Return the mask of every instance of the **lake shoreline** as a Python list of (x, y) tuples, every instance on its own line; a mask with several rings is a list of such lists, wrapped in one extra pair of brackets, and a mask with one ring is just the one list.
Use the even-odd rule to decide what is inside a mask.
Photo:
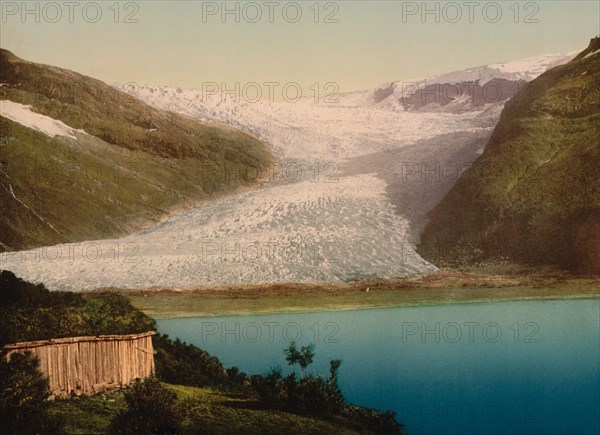
[(202, 312), (198, 311), (186, 313), (170, 314), (162, 312), (157, 313), (149, 309), (140, 308), (135, 302), (134, 305), (148, 315), (156, 320), (195, 318), (199, 317), (203, 318), (224, 317), (251, 316), (266, 316), (276, 314), (299, 314), (348, 311), (360, 311), (384, 309), (439, 306), (450, 305), (465, 305), (507, 302), (518, 302), (576, 300), (596, 300), (600, 301), (600, 293), (594, 297), (594, 295), (549, 296), (514, 298), (507, 299), (501, 298), (479, 299), (455, 301), (455, 300), (415, 303), (382, 305), (374, 306), (369, 305), (359, 306), (342, 306), (335, 308), (317, 307), (304, 309), (291, 307), (289, 308), (276, 308), (257, 311), (244, 311)]
[(279, 284), (200, 287), (191, 289), (163, 288), (142, 289), (138, 290), (102, 289), (97, 291), (116, 291), (126, 295), (135, 307), (156, 319), (276, 314), (360, 310), (458, 304), (490, 303), (495, 302), (583, 299), (596, 299), (600, 297), (600, 280), (596, 278), (567, 278), (560, 276), (520, 276), (500, 275), (486, 276), (456, 272), (441, 272), (436, 274), (411, 277), (372, 280), (348, 283), (312, 284)]

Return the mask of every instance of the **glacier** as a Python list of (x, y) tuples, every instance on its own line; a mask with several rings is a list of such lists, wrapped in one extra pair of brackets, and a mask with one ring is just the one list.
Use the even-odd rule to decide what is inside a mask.
[[(137, 289), (156, 287), (184, 288), (220, 284), (259, 284), (281, 282), (329, 282), (430, 273), (437, 269), (414, 252), (428, 213), (481, 152), (499, 117), (504, 102), (492, 103), (466, 111), (406, 111), (399, 103), (404, 87), (395, 81), (384, 99), (376, 98), (377, 89), (343, 94), (333, 103), (306, 98), (296, 102), (236, 101), (217, 95), (203, 96), (201, 91), (131, 84), (119, 85), (120, 89), (153, 106), (211, 122), (226, 123), (255, 135), (269, 144), (280, 163), (255, 189), (230, 195), (177, 214), (151, 227), (122, 238), (60, 245), (25, 251), (0, 254), (0, 266), (29, 281), (42, 282), (50, 289), (81, 291), (110, 287)], [(531, 60), (473, 69), (419, 81), (426, 84), (436, 80), (489, 80), (496, 77), (533, 78), (554, 65), (568, 61), (571, 55), (538, 57)]]

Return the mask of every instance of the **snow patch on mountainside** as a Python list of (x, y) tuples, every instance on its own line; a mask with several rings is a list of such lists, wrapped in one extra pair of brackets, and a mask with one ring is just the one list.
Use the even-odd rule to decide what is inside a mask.
[(28, 105), (24, 105), (7, 100), (0, 100), (0, 115), (24, 126), (38, 131), (50, 137), (61, 136), (68, 137), (72, 139), (76, 139), (75, 132), (86, 133), (82, 130), (78, 130), (70, 127), (61, 121), (32, 111), (32, 107)]
[(596, 50), (587, 54), (587, 55), (582, 58), (585, 59), (586, 59), (595, 55), (599, 53), (600, 53), (600, 49), (599, 49), (597, 50)]

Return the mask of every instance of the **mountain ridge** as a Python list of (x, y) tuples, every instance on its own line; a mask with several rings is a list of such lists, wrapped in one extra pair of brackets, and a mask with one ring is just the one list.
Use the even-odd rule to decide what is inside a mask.
[(582, 273), (600, 274), (600, 224), (600, 194), (597, 186), (600, 179), (600, 91), (600, 58), (599, 54), (600, 38), (595, 37), (588, 47), (567, 64), (555, 67), (531, 82), (506, 104), (499, 121), (483, 153), (475, 162), (471, 174), (464, 174), (446, 196), (429, 214), (429, 222), (424, 231), (418, 253), (440, 265), (470, 264), (490, 259), (507, 258), (511, 261), (554, 266)]
[[(156, 109), (95, 79), (61, 68), (28, 62), (1, 48), (0, 53), (0, 98), (1, 122), (0, 161), (0, 197), (4, 206), (0, 222), (0, 252), (123, 235), (157, 221), (174, 209), (182, 208), (256, 182), (256, 175), (275, 161), (267, 145), (250, 135), (216, 122), (205, 123), (180, 115)], [(40, 123), (55, 129), (62, 123), (63, 133), (49, 134)]]

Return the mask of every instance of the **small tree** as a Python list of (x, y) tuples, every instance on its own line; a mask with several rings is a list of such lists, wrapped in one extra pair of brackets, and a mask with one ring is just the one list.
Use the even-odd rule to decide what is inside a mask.
[(300, 367), (300, 379), (304, 378), (306, 368), (313, 362), (315, 345), (311, 343), (307, 346), (302, 346), (299, 352), (296, 347), (295, 341), (292, 341), (287, 349), (284, 350), (286, 357), (286, 361), (291, 365), (295, 373), (295, 366), (297, 363)]
[(342, 364), (342, 360), (339, 359), (335, 359), (330, 361), (330, 377), (329, 381), (332, 382), (337, 383), (337, 376), (339, 368)]
[(307, 346), (302, 346), (300, 353), (301, 355), (299, 360), (299, 364), (301, 368), (301, 377), (304, 377), (306, 369), (313, 361), (315, 355), (314, 351), (315, 345), (311, 343)]
[(295, 341), (292, 341), (287, 349), (283, 350), (286, 355), (286, 360), (295, 372), (295, 366), (299, 361), (301, 355), (300, 354), (296, 348), (296, 346)]
[(136, 380), (131, 389), (124, 394), (127, 405), (127, 409), (117, 414), (111, 423), (110, 433), (119, 434), (178, 434), (181, 430), (182, 411), (177, 405), (177, 394), (164, 387), (156, 377), (151, 377), (144, 381)]

